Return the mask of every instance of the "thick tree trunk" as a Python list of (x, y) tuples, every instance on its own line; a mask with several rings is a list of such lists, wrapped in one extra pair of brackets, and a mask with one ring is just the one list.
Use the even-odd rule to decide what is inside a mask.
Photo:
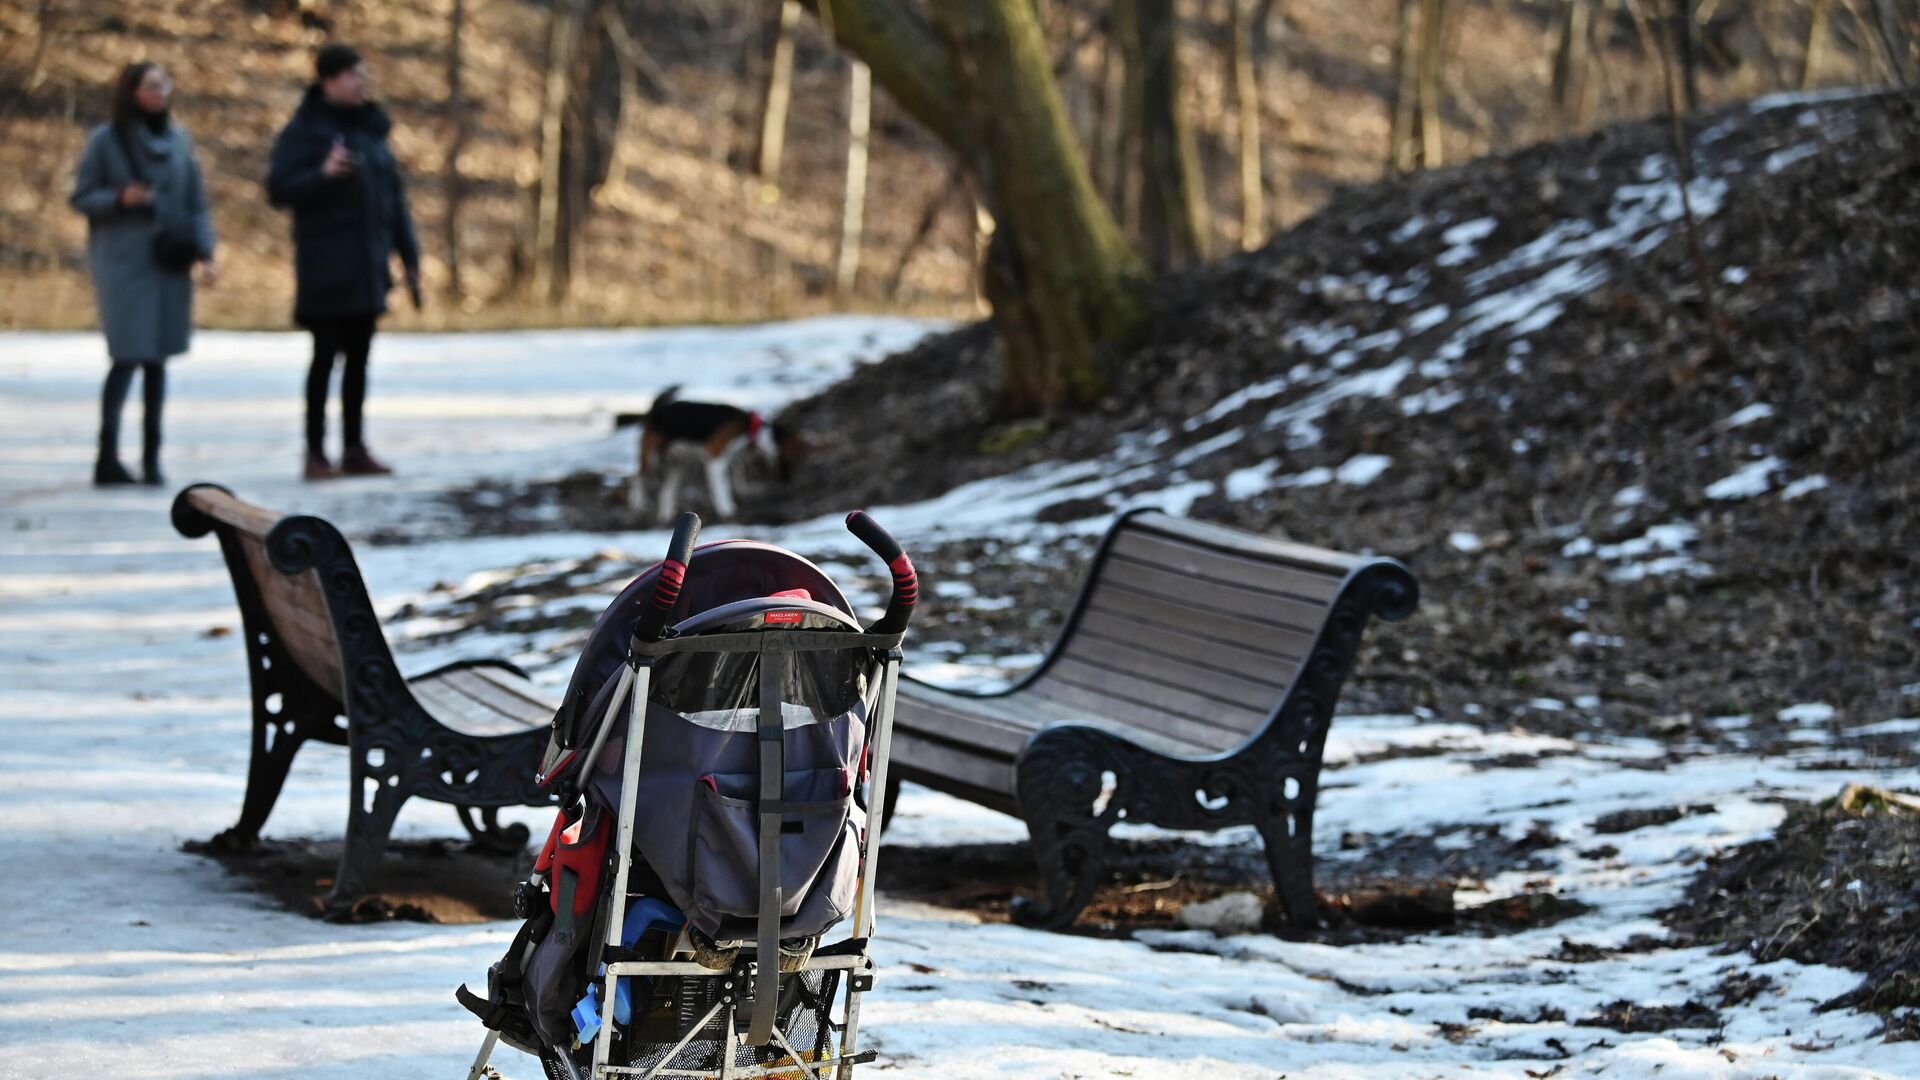
[(767, 71), (767, 80), (763, 91), (757, 142), (754, 160), (756, 172), (766, 185), (763, 190), (776, 196), (791, 97), (794, 56), (793, 30), (800, 13), (800, 5), (794, 0), (781, 0)]
[(1188, 266), (1205, 258), (1209, 248), (1208, 216), (1192, 130), (1181, 107), (1182, 84), (1172, 0), (1135, 0), (1142, 101), (1141, 127), (1143, 184), (1142, 233), (1149, 264), (1157, 273)]
[(851, 64), (849, 98), (849, 144), (846, 170), (842, 230), (836, 276), (837, 289), (843, 294), (853, 293), (856, 284), (861, 256), (867, 183), (869, 136), (871, 113), (871, 71), (867, 64), (855, 59)]
[[(1002, 395), (1005, 408), (1015, 414), (1042, 413), (1092, 403), (1105, 391), (1097, 349), (1133, 334), (1143, 315), (1143, 276), (1139, 262), (1099, 197), (1066, 115), (1032, 0), (945, 0), (931, 7), (932, 23), (917, 8), (887, 0), (830, 0), (834, 39), (865, 61), (898, 103), (958, 153), (995, 224), (983, 280), (1002, 347)], [(817, 12), (823, 0), (805, 0)]]
[(1128, 0), (1115, 0), (1110, 9), (1109, 24), (1103, 50), (1094, 138), (1090, 158), (1090, 167), (1099, 188), (1116, 218), (1125, 220), (1124, 195), (1128, 162), (1125, 143), (1129, 112), (1127, 96), (1127, 69), (1125, 52), (1118, 38), (1115, 27)]
[(1230, 65), (1233, 77), (1234, 100), (1238, 129), (1238, 168), (1241, 208), (1241, 226), (1240, 245), (1243, 250), (1255, 250), (1265, 242), (1267, 233), (1267, 216), (1265, 203), (1261, 140), (1261, 102), (1247, 6), (1254, 0), (1228, 0), (1230, 16)]
[(1043, 35), (1029, 0), (950, 0), (935, 7), (935, 18), (949, 46), (968, 135), (963, 144), (996, 224), (983, 283), (1001, 333), (1004, 402), (1016, 414), (1044, 413), (1096, 401), (1106, 386), (1095, 355), (1100, 344), (1130, 335), (1141, 317), (1141, 278), (1136, 258), (1094, 190), (1051, 73)]
[(447, 67), (447, 109), (451, 130), (444, 166), (445, 212), (443, 222), (443, 246), (448, 274), (447, 291), (457, 301), (462, 295), (460, 212), (465, 193), (465, 182), (460, 170), (459, 159), (469, 134), (468, 114), (463, 89), (463, 36), (466, 0), (452, 0), (448, 26)]

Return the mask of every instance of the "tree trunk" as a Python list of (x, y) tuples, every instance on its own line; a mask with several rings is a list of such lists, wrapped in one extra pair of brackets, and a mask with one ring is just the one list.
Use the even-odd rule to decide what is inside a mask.
[(1809, 23), (1805, 45), (1803, 63), (1799, 80), (1799, 89), (1803, 92), (1812, 88), (1825, 40), (1827, 27), (1831, 12), (1832, 0), (1811, 0)]
[[(1669, 50), (1661, 49), (1663, 81), (1684, 224), (1690, 257), (1696, 273), (1696, 285), (1701, 295), (1702, 313), (1712, 358), (1724, 364), (1731, 359), (1730, 347), (1719, 320), (1714, 287), (1714, 275), (1702, 245), (1697, 221), (1691, 204), (1690, 187), (1693, 171), (1691, 144), (1685, 133), (1681, 113), (1681, 93), (1676, 84), (1675, 65), (1669, 57)], [(1681, 13), (1690, 26), (1692, 17), (1686, 14), (1691, 0), (1671, 0), (1676, 13)], [(1678, 51), (1679, 26), (1675, 19), (1675, 51)]]
[(588, 0), (555, 0), (549, 23), (548, 43), (540, 117), (540, 145), (541, 169), (535, 201), (532, 261), (532, 290), (535, 297), (551, 304), (562, 300), (566, 285), (557, 272), (565, 148), (563, 138), (563, 128), (572, 88), (571, 72), (575, 53), (583, 28)]
[(1389, 105), (1390, 122), (1388, 168), (1392, 174), (1406, 174), (1413, 170), (1416, 161), (1414, 130), (1417, 117), (1417, 97), (1414, 60), (1417, 51), (1414, 45), (1414, 6), (1422, 0), (1398, 0), (1396, 19), (1396, 28), (1391, 62), (1392, 78)]
[(1090, 167), (1099, 188), (1116, 218), (1124, 220), (1124, 188), (1127, 171), (1125, 136), (1128, 114), (1126, 56), (1115, 29), (1127, 0), (1114, 0), (1111, 7), (1107, 33), (1103, 49), (1094, 137), (1090, 157)]
[(1423, 168), (1436, 168), (1443, 164), (1443, 124), (1440, 114), (1440, 87), (1441, 67), (1444, 59), (1446, 0), (1421, 0), (1420, 45), (1418, 66), (1419, 122), (1421, 141), (1421, 163)]
[(1564, 6), (1552, 68), (1551, 97), (1558, 128), (1562, 133), (1576, 128), (1583, 122), (1582, 107), (1586, 94), (1586, 80), (1588, 73), (1587, 52), (1590, 42), (1589, 28), (1591, 9), (1587, 0), (1564, 0)]
[(1230, 19), (1230, 63), (1233, 76), (1234, 102), (1238, 126), (1241, 227), (1240, 245), (1243, 250), (1255, 250), (1266, 241), (1267, 221), (1264, 193), (1261, 140), (1261, 104), (1247, 6), (1253, 0), (1228, 0)]
[(1098, 197), (1077, 146), (1050, 68), (1044, 38), (1029, 0), (949, 0), (934, 7), (934, 16), (948, 44), (968, 132), (968, 155), (995, 222), (983, 283), (1001, 333), (1004, 402), (1016, 414), (1046, 413), (1093, 402), (1105, 391), (1105, 380), (1095, 359), (1098, 345), (1130, 335), (1142, 315), (1141, 277), (1134, 255)]
[(463, 90), (463, 64), (462, 39), (465, 15), (465, 0), (452, 0), (448, 26), (447, 67), (447, 108), (451, 129), (450, 139), (444, 162), (445, 211), (443, 222), (443, 246), (448, 274), (447, 293), (457, 301), (463, 295), (459, 214), (465, 193), (465, 183), (459, 167), (459, 159), (469, 134), (468, 116)]
[[(1105, 380), (1097, 359), (1098, 347), (1130, 337), (1143, 317), (1143, 274), (1137, 258), (1098, 196), (1064, 108), (1032, 0), (945, 0), (930, 7), (932, 23), (920, 9), (888, 0), (829, 0), (834, 40), (866, 62), (897, 103), (957, 152), (995, 225), (982, 282), (1001, 341), (1003, 407), (1013, 415), (1049, 412), (1094, 403), (1104, 391)], [(822, 15), (823, 0), (804, 1)]]
[(1181, 106), (1182, 91), (1173, 0), (1137, 0), (1136, 9), (1142, 100), (1143, 239), (1149, 264), (1156, 273), (1191, 265), (1205, 258), (1209, 247), (1205, 198), (1197, 163), (1197, 147)]
[(871, 115), (871, 69), (864, 63), (855, 59), (851, 64), (848, 120), (849, 138), (843, 211), (843, 223), (836, 277), (838, 291), (844, 295), (854, 292), (860, 263), (867, 181), (870, 119)]
[(763, 198), (769, 191), (776, 198), (791, 96), (794, 56), (793, 30), (800, 13), (800, 5), (794, 0), (781, 0), (762, 100), (758, 138), (754, 158), (756, 174), (764, 181)]
[(1671, 0), (1674, 51), (1677, 55), (1681, 88), (1686, 113), (1691, 114), (1699, 109), (1696, 45), (1696, 28), (1694, 14), (1694, 0)]

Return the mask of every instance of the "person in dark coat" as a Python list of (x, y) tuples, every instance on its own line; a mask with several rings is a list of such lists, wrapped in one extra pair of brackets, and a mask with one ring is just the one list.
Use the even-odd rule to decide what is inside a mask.
[[(203, 284), (211, 285), (218, 275), (213, 261), (215, 239), (203, 180), (188, 133), (170, 118), (172, 86), (165, 69), (149, 61), (125, 66), (114, 83), (112, 119), (91, 131), (76, 168), (69, 204), (88, 218), (88, 264), (111, 365), (104, 385), (94, 484), (104, 486), (136, 483), (117, 455), (123, 408), (136, 373), (143, 377), (144, 415), (141, 483), (163, 484), (159, 463), (166, 360), (189, 349), (194, 284), (190, 271), (198, 263)], [(162, 262), (156, 230), (168, 230), (166, 260)]]
[[(316, 56), (316, 79), (274, 144), (266, 186), (273, 205), (292, 209), (296, 288), (294, 319), (312, 333), (315, 348), (307, 382), (305, 477), (310, 480), (392, 472), (366, 449), (362, 419), (368, 358), (377, 318), (387, 310), (391, 257), (397, 252), (405, 269), (407, 286), (417, 309), (420, 303), (419, 246), (406, 199), (403, 175), (387, 141), (392, 124), (384, 108), (368, 99), (368, 69), (359, 54), (348, 45), (324, 46)], [(326, 407), (334, 358), (344, 357), (341, 390), (344, 450), (337, 470), (325, 454)]]

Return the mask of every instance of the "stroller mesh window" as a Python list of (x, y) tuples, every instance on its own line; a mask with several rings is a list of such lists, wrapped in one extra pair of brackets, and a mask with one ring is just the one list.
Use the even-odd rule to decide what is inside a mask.
[[(662, 658), (657, 667), (650, 695), (653, 703), (672, 710), (696, 725), (719, 731), (751, 732), (757, 727), (760, 711), (759, 691), (760, 655), (756, 653), (681, 653)], [(791, 729), (845, 715), (864, 701), (873, 682), (856, 650), (791, 653), (781, 692), (783, 728)]]

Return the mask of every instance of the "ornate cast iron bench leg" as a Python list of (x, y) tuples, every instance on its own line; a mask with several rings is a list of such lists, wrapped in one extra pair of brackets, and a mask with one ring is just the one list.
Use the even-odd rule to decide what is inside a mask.
[(323, 901), (328, 918), (345, 918), (364, 893), (367, 883), (373, 878), (384, 855), (395, 817), (413, 790), (412, 777), (399, 759), (398, 746), (356, 745), (351, 748), (352, 804), (348, 818), (341, 859), (333, 885)]
[[(1025, 750), (1017, 766), (1017, 793), (1041, 875), (1044, 898), (1015, 897), (1011, 914), (1018, 924), (1058, 930), (1069, 926), (1091, 899), (1104, 875), (1108, 831), (1117, 818), (1127, 780), (1123, 763), (1106, 752), (1107, 742), (1085, 729), (1059, 728), (1041, 732)], [(1115, 776), (1115, 790), (1107, 792), (1106, 774)]]

